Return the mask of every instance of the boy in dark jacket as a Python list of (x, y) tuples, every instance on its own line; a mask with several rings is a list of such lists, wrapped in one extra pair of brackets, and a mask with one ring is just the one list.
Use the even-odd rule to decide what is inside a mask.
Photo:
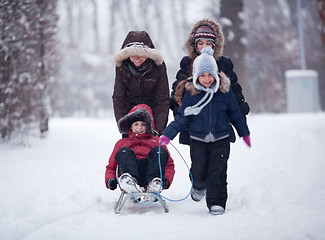
[(202, 54), (194, 60), (193, 67), (193, 81), (186, 83), (185, 87), (186, 91), (182, 102), (174, 121), (168, 125), (162, 133), (160, 140), (160, 144), (168, 144), (184, 127), (189, 126), (190, 141), (191, 171), (193, 178), (193, 187), (191, 196), (194, 201), (200, 201), (206, 195), (206, 201), (210, 214), (219, 215), (224, 213), (226, 207), (227, 195), (227, 162), (229, 157), (230, 147), (229, 136), (231, 127), (229, 122), (235, 127), (240, 137), (243, 137), (247, 145), (250, 146), (250, 133), (244, 117), (240, 111), (233, 92), (230, 88), (230, 81), (223, 72), (218, 73), (218, 67), (214, 58), (212, 48), (207, 47), (202, 50)]
[[(250, 110), (248, 103), (246, 102), (242, 92), (242, 89), (238, 81), (236, 73), (233, 70), (234, 67), (231, 59), (223, 55), (224, 41), (224, 35), (221, 26), (216, 22), (210, 19), (203, 19), (194, 24), (185, 43), (185, 48), (189, 56), (184, 56), (180, 63), (180, 70), (177, 72), (176, 79), (172, 86), (172, 91), (171, 95), (170, 108), (173, 112), (175, 116), (182, 97), (182, 93), (178, 94), (181, 96), (175, 96), (176, 90), (182, 81), (186, 82), (192, 74), (192, 65), (195, 58), (201, 54), (201, 50), (205, 47), (211, 47), (213, 50), (213, 56), (218, 66), (218, 71), (224, 73), (231, 81), (230, 87), (234, 93), (238, 105), (241, 112), (244, 116), (248, 114)], [(189, 136), (188, 129), (184, 129), (180, 134), (179, 141), (180, 143), (189, 145)], [(230, 142), (235, 142), (235, 135), (232, 127), (229, 138)]]
[(154, 46), (148, 33), (144, 31), (130, 31), (127, 35), (123, 43), (120, 51), (115, 55), (114, 60), (116, 67), (116, 72), (113, 96), (113, 106), (115, 117), (117, 122), (129, 112), (131, 108), (138, 104), (147, 104), (152, 110), (156, 129), (155, 133), (159, 133), (166, 127), (168, 119), (170, 97), (169, 86), (166, 69), (166, 66), (160, 53)]
[(163, 189), (168, 189), (172, 182), (175, 172), (173, 159), (171, 158), (166, 146), (160, 147), (160, 160), (163, 179), (161, 181), (161, 177), (158, 159), (159, 149), (159, 137), (153, 135), (154, 123), (152, 113), (150, 107), (144, 104), (139, 104), (132, 108), (129, 113), (119, 120), (118, 125), (119, 129), (122, 134), (128, 134), (128, 136), (119, 140), (116, 144), (110, 157), (109, 162), (106, 168), (105, 182), (108, 189), (115, 190), (117, 186), (116, 171), (118, 165), (119, 175), (120, 173), (119, 181), (122, 189), (129, 193), (136, 192), (145, 192), (158, 193), (162, 186)]

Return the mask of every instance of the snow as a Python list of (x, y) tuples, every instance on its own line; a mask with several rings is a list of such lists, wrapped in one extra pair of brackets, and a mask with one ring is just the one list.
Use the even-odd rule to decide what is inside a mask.
[[(232, 146), (228, 172), (228, 189), (229, 197), (226, 213), (221, 216), (213, 216), (209, 214), (204, 201), (197, 203), (188, 198), (179, 202), (168, 202), (169, 213), (165, 213), (162, 207), (157, 203), (144, 207), (129, 201), (125, 205), (120, 214), (115, 214), (113, 208), (121, 192), (106, 190), (104, 183), (105, 167), (115, 142), (120, 138), (115, 122), (112, 117), (104, 119), (80, 119), (76, 118), (52, 119), (50, 123), (50, 135), (45, 139), (30, 139), (30, 147), (24, 148), (0, 146), (0, 200), (0, 239), (10, 240), (15, 239), (33, 240), (44, 239), (153, 239), (248, 239), (324, 239), (325, 216), (325, 113), (311, 113), (309, 114), (277, 114), (248, 115), (248, 123), (251, 131), (252, 149), (248, 148), (240, 138)], [(171, 145), (168, 145), (176, 165), (175, 179), (170, 189), (162, 192), (164, 196), (174, 199), (180, 199), (187, 195), (191, 187), (186, 166), (181, 157)], [(189, 147), (178, 144), (178, 138), (171, 142), (180, 152), (189, 165)]]

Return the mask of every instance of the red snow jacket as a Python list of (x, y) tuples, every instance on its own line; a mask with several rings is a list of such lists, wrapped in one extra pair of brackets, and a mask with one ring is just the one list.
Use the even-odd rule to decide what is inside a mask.
[[(129, 136), (121, 139), (116, 143), (112, 153), (109, 159), (109, 163), (106, 167), (105, 180), (105, 184), (111, 178), (116, 178), (116, 173), (117, 163), (115, 159), (115, 156), (118, 150), (123, 147), (127, 147), (134, 151), (138, 159), (142, 159), (146, 158), (150, 150), (155, 147), (159, 146), (159, 136), (153, 136), (150, 134), (136, 134), (130, 131)], [(168, 181), (170, 186), (173, 180), (174, 174), (175, 174), (174, 165), (173, 159), (169, 156), (166, 168), (165, 169), (165, 177)], [(168, 151), (165, 145), (163, 147)]]
[[(150, 107), (144, 104), (139, 104), (132, 108), (129, 113), (119, 120), (118, 125), (119, 129), (121, 133), (128, 133), (128, 137), (123, 138), (118, 141), (115, 145), (112, 153), (109, 159), (109, 163), (106, 167), (105, 180), (105, 184), (111, 178), (116, 178), (116, 173), (117, 163), (115, 159), (115, 156), (118, 150), (123, 147), (127, 147), (131, 149), (135, 154), (138, 159), (142, 159), (146, 158), (151, 149), (159, 146), (159, 137), (153, 135), (154, 123), (152, 113)], [(144, 118), (147, 128), (147, 133), (143, 134), (133, 133), (130, 129), (131, 124), (133, 120), (140, 117)], [(168, 181), (170, 186), (173, 180), (175, 172), (173, 159), (169, 156), (165, 170), (165, 177)], [(160, 146), (166, 149), (169, 154), (167, 147), (165, 146)]]

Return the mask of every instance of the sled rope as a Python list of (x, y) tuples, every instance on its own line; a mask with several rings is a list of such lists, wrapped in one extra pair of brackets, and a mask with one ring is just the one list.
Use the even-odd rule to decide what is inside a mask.
[[(171, 143), (170, 143), (177, 152), (182, 159), (188, 170), (190, 175), (191, 181), (191, 186), (190, 190), (186, 196), (180, 199), (175, 199), (177, 200), (170, 199), (160, 194), (161, 197), (169, 201), (174, 202), (179, 202), (185, 200), (191, 193), (193, 186), (193, 179), (192, 174), (189, 167), (184, 158), (177, 148)], [(159, 158), (158, 158), (159, 160), (160, 174), (162, 180), (162, 173), (160, 161), (160, 148), (161, 144), (159, 144)], [(162, 181), (161, 184), (162, 186)]]
[(148, 206), (152, 204), (157, 200), (158, 196), (160, 196), (166, 200), (173, 202), (179, 202), (185, 200), (191, 193), (193, 186), (193, 178), (189, 167), (184, 158), (177, 148), (171, 143), (170, 143), (174, 148), (180, 156), (185, 164), (189, 172), (191, 180), (191, 186), (190, 190), (186, 196), (180, 199), (170, 199), (160, 194), (162, 187), (163, 182), (162, 181), (163, 178), (162, 173), (160, 155), (160, 149), (161, 145), (159, 142), (158, 161), (160, 173), (160, 177), (161, 181), (160, 188), (158, 193), (153, 193), (155, 194), (155, 198), (153, 200), (146, 204), (144, 204), (140, 201), (136, 195), (136, 193), (132, 193), (131, 197), (133, 197), (140, 205), (144, 206)]

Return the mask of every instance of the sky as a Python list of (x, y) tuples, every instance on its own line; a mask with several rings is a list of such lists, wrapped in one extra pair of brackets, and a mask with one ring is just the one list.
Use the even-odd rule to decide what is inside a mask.
[[(121, 136), (118, 131), (112, 114), (105, 118), (95, 119), (77, 118), (51, 119), (49, 135), (43, 139), (31, 136), (26, 147), (0, 145), (0, 235), (3, 240), (86, 239), (198, 239), (237, 239), (241, 240), (262, 239), (324, 239), (325, 216), (325, 147), (325, 113), (304, 113), (300, 114), (278, 114), (248, 115), (248, 123), (251, 133), (252, 148), (248, 148), (241, 138), (231, 145), (231, 154), (228, 163), (228, 199), (226, 213), (221, 216), (213, 216), (209, 214), (204, 199), (200, 202), (195, 202), (190, 198), (177, 202), (167, 201), (170, 212), (166, 213), (158, 203), (145, 207), (131, 201), (127, 201), (119, 214), (115, 214), (114, 207), (120, 194), (120, 190), (113, 191), (106, 189), (104, 181), (105, 168), (115, 143)], [(168, 146), (175, 163), (176, 174), (170, 189), (163, 191), (162, 195), (170, 199), (178, 200), (183, 198), (189, 193), (191, 186), (186, 165), (182, 158), (190, 165), (189, 147), (179, 144), (176, 137), (172, 142), (180, 154), (170, 145)]]

